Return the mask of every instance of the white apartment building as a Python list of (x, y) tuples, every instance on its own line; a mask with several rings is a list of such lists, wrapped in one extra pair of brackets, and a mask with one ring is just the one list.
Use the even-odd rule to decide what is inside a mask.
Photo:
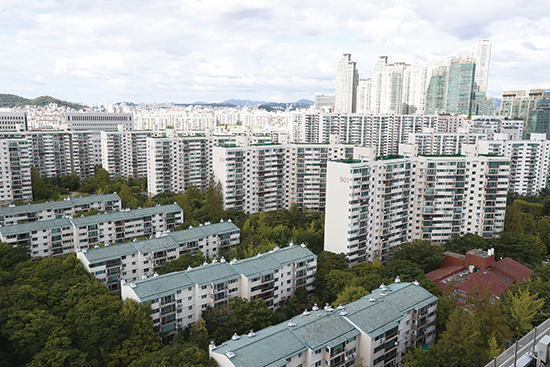
[(480, 116), (477, 117), (467, 124), (467, 128), (470, 133), (481, 133), (486, 134), (488, 139), (492, 140), (495, 134), (504, 134), (508, 135), (510, 140), (521, 140), (523, 137), (525, 120), (513, 120), (511, 119), (507, 120), (503, 118), (492, 116)]
[(358, 77), (358, 73), (355, 62), (351, 60), (351, 54), (343, 54), (343, 58), (337, 63), (336, 77), (335, 100), (334, 111), (340, 113), (355, 113), (356, 107)]
[(77, 174), (81, 179), (93, 177), (94, 173), (94, 166), (92, 136), (92, 132), (78, 132), (63, 130), (44, 130), (42, 131), (29, 131), (23, 134), (29, 141), (29, 146), (31, 150), (31, 162), (37, 169), (41, 176), (50, 177), (57, 177), (69, 174)]
[(175, 228), (179, 224), (183, 222), (183, 210), (176, 204), (133, 210), (125, 210), (90, 216), (74, 218), (69, 217), (0, 227), (0, 241), (17, 246), (26, 246), (30, 258), (53, 256), (76, 252), (81, 249), (93, 247), (101, 243), (114, 243), (126, 241), (138, 237), (149, 236)]
[(486, 92), (487, 90), (488, 79), (490, 59), (491, 47), (491, 42), (487, 39), (481, 39), (475, 44), (471, 46), (471, 52), (470, 56), (474, 59), (476, 64), (475, 75), (474, 79), (477, 87), (477, 91), (482, 92)]
[(252, 213), (283, 209), (288, 209), (293, 202), (302, 207), (319, 210), (324, 208), (326, 187), (326, 164), (331, 159), (341, 159), (352, 158), (354, 150), (353, 146), (340, 144), (255, 144), (247, 146), (213, 147), (213, 172), (215, 179), (220, 181), (223, 192), (225, 209), (233, 208)]
[(304, 246), (291, 246), (284, 248), (278, 248), (252, 258), (228, 262), (222, 257), (220, 261), (216, 260), (209, 264), (183, 271), (174, 272), (129, 283), (122, 282), (121, 291), (123, 299), (131, 298), (141, 303), (151, 302), (153, 323), (159, 327), (161, 332), (170, 335), (199, 320), (202, 312), (208, 307), (215, 307), (226, 304), (230, 298), (241, 297), (246, 299), (263, 298), (270, 307), (277, 308), (281, 302), (292, 296), (297, 288), (304, 287), (311, 291), (316, 270), (316, 256)]
[(83, 249), (77, 253), (77, 257), (83, 264), (86, 270), (104, 283), (112, 290), (120, 290), (120, 280), (131, 282), (154, 275), (155, 270), (166, 262), (174, 260), (187, 253), (194, 254), (200, 252), (209, 258), (216, 257), (220, 250), (225, 250), (236, 245), (240, 242), (240, 229), (229, 221), (223, 222), (211, 224), (207, 223), (198, 227), (180, 231), (172, 232), (146, 240), (129, 242), (90, 249)]
[[(456, 115), (438, 115), (437, 132), (456, 133), (463, 131), (467, 126), (467, 121), (464, 116)], [(474, 133), (476, 132), (481, 133), (477, 131), (470, 131)]]
[(510, 140), (508, 134), (494, 134), (494, 140), (483, 140), (478, 143), (480, 153), (504, 156), (510, 158), (510, 173), (508, 191), (517, 193), (521, 195), (536, 195), (543, 189), (547, 188), (550, 175), (550, 140), (547, 140), (546, 134), (531, 134), (529, 140)]
[(438, 299), (416, 283), (400, 283), (397, 278), (395, 283), (387, 286), (382, 285), (370, 294), (356, 301), (334, 309), (328, 305), (321, 309), (315, 305), (311, 311), (305, 310), (302, 314), (282, 323), (260, 330), (252, 331), (246, 335), (234, 335), (231, 339), (219, 345), (210, 344), (210, 356), (222, 367), (275, 366), (288, 366), (292, 367), (305, 366), (400, 366), (410, 346), (430, 346), (435, 342), (435, 323)]
[(184, 137), (175, 136), (171, 137), (151, 137), (146, 139), (147, 153), (147, 170), (148, 192), (151, 197), (165, 191), (180, 192), (185, 192), (191, 184), (200, 189), (205, 189), (208, 185), (211, 176), (212, 158), (212, 139), (202, 136), (192, 136)]
[(64, 113), (64, 122), (69, 130), (78, 131), (92, 131), (93, 161), (94, 165), (102, 163), (101, 140), (101, 131), (118, 131), (121, 124), (125, 130), (133, 130), (134, 128), (133, 115), (125, 113), (109, 113), (85, 112), (83, 113)]
[(32, 201), (31, 165), (28, 142), (27, 139), (14, 137), (15, 138), (0, 138), (0, 206), (4, 206), (16, 201)]
[(0, 131), (24, 131), (28, 130), (27, 116), (25, 112), (16, 112), (0, 111)]
[(371, 147), (375, 149), (377, 155), (384, 155), (397, 154), (399, 143), (407, 143), (410, 134), (423, 132), (427, 129), (438, 131), (438, 115), (392, 115), (370, 114), (338, 114), (302, 113), (294, 115), (293, 124), (290, 130), (290, 137), (292, 142), (317, 143), (329, 143), (331, 135), (337, 135), (341, 143)]
[(112, 178), (143, 178), (147, 177), (147, 146), (146, 141), (148, 137), (158, 136), (161, 132), (141, 131), (132, 130), (134, 131), (101, 131), (101, 138), (102, 167), (108, 172)]
[(418, 154), (425, 155), (453, 155), (462, 153), (462, 144), (477, 144), (477, 142), (483, 139), (487, 139), (486, 134), (464, 133), (451, 133), (428, 131), (431, 129), (426, 129), (426, 131), (422, 133), (416, 133), (410, 134), (408, 143), (416, 146)]
[(496, 237), (503, 229), (509, 169), (509, 158), (476, 154), (475, 146), (463, 145), (464, 155), (440, 156), (415, 156), (415, 147), (404, 145), (402, 156), (376, 157), (367, 155), (355, 160), (328, 162), (327, 167), (327, 197), (325, 215), (325, 250), (346, 254), (349, 263), (353, 264), (376, 259), (385, 260), (391, 248), (415, 239), (422, 239), (440, 243), (447, 241), (453, 236), (474, 233), (486, 238)]
[(68, 198), (64, 200), (16, 206), (11, 204), (7, 207), (0, 208), (0, 226), (14, 225), (19, 223), (41, 221), (61, 218), (69, 216), (75, 216), (78, 212), (87, 211), (94, 209), (100, 211), (106, 212), (121, 211), (121, 199), (115, 192), (114, 194), (96, 195), (73, 198)]

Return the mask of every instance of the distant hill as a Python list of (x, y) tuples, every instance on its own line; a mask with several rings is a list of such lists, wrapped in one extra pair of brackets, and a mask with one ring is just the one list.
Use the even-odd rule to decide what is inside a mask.
[(82, 105), (65, 101), (60, 100), (49, 96), (43, 96), (32, 99), (29, 99), (15, 95), (11, 94), (0, 94), (0, 108), (11, 108), (15, 107), (28, 105), (43, 106), (47, 105), (51, 103), (55, 103), (59, 106), (63, 106), (79, 110), (86, 107)]
[(267, 104), (269, 102), (263, 101), (244, 100), (240, 99), (231, 99), (221, 102), (223, 104), (228, 104), (236, 106), (244, 106), (248, 105), (252, 106), (259, 105)]

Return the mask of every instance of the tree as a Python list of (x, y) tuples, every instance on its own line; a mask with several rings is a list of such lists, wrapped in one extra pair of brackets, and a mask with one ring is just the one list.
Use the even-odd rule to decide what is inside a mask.
[(79, 188), (80, 184), (80, 180), (78, 176), (75, 174), (66, 174), (68, 175), (63, 175), (61, 178), (61, 187), (65, 188), (69, 191), (75, 191)]
[(509, 290), (502, 299), (502, 307), (507, 316), (507, 320), (510, 327), (514, 333), (518, 338), (523, 336), (533, 328), (533, 322), (536, 316), (544, 306), (544, 300), (539, 298), (537, 293), (531, 293), (526, 287), (521, 286), (514, 290)]
[(345, 305), (352, 302), (357, 300), (369, 293), (367, 290), (360, 286), (350, 286), (345, 288), (342, 292), (339, 293), (335, 301), (332, 304), (334, 308), (340, 305)]
[(411, 241), (413, 242), (406, 243), (394, 248), (392, 252), (392, 259), (399, 260), (406, 260), (411, 262), (418, 266), (426, 273), (439, 268), (443, 260), (443, 248), (439, 246), (433, 246), (430, 241), (417, 240)]
[(234, 333), (241, 334), (247, 333), (251, 330), (259, 330), (271, 325), (270, 321), (273, 313), (267, 306), (264, 300), (260, 299), (253, 299), (249, 301), (241, 298), (233, 298), (228, 301), (228, 304), (219, 306), (215, 308), (207, 308), (202, 314), (202, 318), (204, 319), (210, 338), (218, 343), (225, 341), (231, 338)]
[(466, 233), (465, 235), (461, 236), (454, 237), (443, 245), (443, 246), (446, 251), (450, 251), (458, 253), (463, 254), (473, 249), (481, 249), (485, 250), (489, 249), (487, 241), (483, 237), (470, 233)]
[(502, 232), (499, 238), (492, 239), (491, 243), (492, 243), (495, 249), (495, 253), (502, 257), (510, 257), (515, 260), (523, 262), (532, 265), (540, 263), (546, 256), (546, 246), (541, 242), (539, 238), (535, 236), (512, 232)]
[(202, 265), (206, 259), (205, 258), (200, 251), (196, 254), (186, 253), (182, 255), (177, 259), (167, 262), (160, 266), (156, 271), (159, 275), (170, 273), (176, 271), (180, 271), (187, 270), (189, 266), (196, 267)]

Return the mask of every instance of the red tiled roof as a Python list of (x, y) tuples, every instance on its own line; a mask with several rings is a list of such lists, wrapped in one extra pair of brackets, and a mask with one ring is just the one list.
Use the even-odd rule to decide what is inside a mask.
[(480, 291), (484, 291), (490, 288), (492, 294), (499, 297), (502, 296), (508, 287), (513, 284), (513, 280), (500, 273), (488, 270), (490, 271), (478, 271), (468, 276), (460, 283), (455, 287), (459, 290), (469, 294), (476, 285)]
[(442, 280), (461, 271), (466, 270), (466, 267), (462, 265), (463, 266), (448, 266), (440, 268), (426, 274), (426, 277), (431, 280), (435, 282), (439, 280)]
[(519, 263), (508, 257), (497, 262), (492, 266), (491, 270), (500, 272), (506, 276), (510, 277), (514, 282), (522, 282), (527, 280), (534, 274), (533, 270)]

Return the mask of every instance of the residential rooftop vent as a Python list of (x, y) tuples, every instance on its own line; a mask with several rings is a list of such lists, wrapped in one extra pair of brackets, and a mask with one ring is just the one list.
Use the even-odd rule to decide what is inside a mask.
[(135, 282), (131, 282), (130, 285), (131, 288), (135, 288), (136, 286)]
[(236, 332), (232, 337), (231, 339), (233, 340), (237, 340), (241, 338), (240, 337)]
[(329, 312), (333, 311), (333, 309), (327, 302), (324, 308), (325, 311)]
[(338, 304), (340, 305), (336, 308), (339, 310), (345, 309), (343, 308), (345, 307), (341, 304)]
[(313, 307), (312, 308), (313, 312), (314, 311), (320, 310), (319, 309), (316, 303), (315, 303)]
[(252, 330), (248, 333), (248, 337), (251, 338), (255, 336), (256, 336), (256, 332), (255, 334)]
[(306, 308), (302, 314), (302, 315), (306, 316), (310, 314), (310, 313)]
[(231, 358), (235, 356), (234, 352), (232, 350), (228, 350), (226, 353), (226, 356), (229, 358)]
[(377, 300), (373, 297), (370, 297), (369, 300), (369, 302), (374, 302)]
[(225, 263), (226, 261), (224, 257), (222, 256), (220, 260), (221, 263)]
[(288, 327), (292, 327), (296, 326), (296, 323), (292, 320), (291, 319), (287, 325)]
[(344, 309), (342, 309), (340, 313), (339, 314), (339, 315), (343, 316), (347, 315), (347, 311)]
[(399, 276), (396, 277), (394, 282), (396, 283), (400, 283), (401, 281)]
[(419, 282), (416, 280), (412, 282), (412, 284), (417, 285), (419, 285)]

